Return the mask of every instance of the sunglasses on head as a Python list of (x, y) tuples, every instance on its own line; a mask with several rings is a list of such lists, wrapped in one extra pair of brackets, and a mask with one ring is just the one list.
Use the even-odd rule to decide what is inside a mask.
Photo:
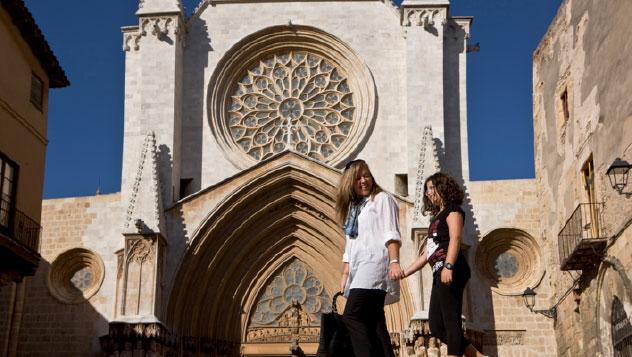
[(350, 168), (353, 165), (357, 163), (364, 163), (365, 161), (361, 159), (358, 159), (354, 160), (347, 162), (344, 168), (344, 170), (346, 170)]

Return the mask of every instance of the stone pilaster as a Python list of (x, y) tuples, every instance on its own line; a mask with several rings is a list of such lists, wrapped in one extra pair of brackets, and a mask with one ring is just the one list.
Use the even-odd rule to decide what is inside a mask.
[(142, 155), (145, 137), (149, 131), (154, 133), (157, 150), (158, 176), (162, 183), (161, 196), (164, 204), (169, 204), (178, 198), (180, 169), (181, 105), (182, 79), (182, 54), (185, 28), (182, 9), (179, 0), (145, 0), (140, 3), (137, 15), (139, 19), (138, 26), (123, 28), (123, 48), (126, 54), (125, 117), (122, 181), (122, 199), (128, 203), (132, 197), (137, 168)]
[[(444, 42), (444, 27), (448, 14), (449, 1), (405, 0), (400, 7), (401, 25), (404, 29), (406, 38), (406, 106), (408, 161), (408, 177), (413, 178), (417, 176), (419, 143), (425, 127), (432, 126), (434, 138), (444, 145), (444, 68), (443, 56)], [(415, 192), (416, 180), (408, 179), (408, 192)]]

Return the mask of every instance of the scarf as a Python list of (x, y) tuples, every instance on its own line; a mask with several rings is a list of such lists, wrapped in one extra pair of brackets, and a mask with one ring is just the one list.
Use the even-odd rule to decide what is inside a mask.
[(343, 227), (345, 234), (351, 238), (356, 238), (358, 235), (358, 217), (364, 207), (368, 201), (368, 197), (364, 197), (356, 200), (352, 202)]

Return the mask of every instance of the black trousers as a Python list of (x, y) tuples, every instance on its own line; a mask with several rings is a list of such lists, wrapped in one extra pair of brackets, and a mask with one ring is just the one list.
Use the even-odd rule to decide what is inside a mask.
[(460, 254), (454, 266), (453, 275), (453, 280), (450, 285), (446, 285), (441, 282), (441, 270), (434, 274), (429, 309), (429, 322), (431, 334), (437, 338), (448, 346), (448, 355), (453, 355), (462, 356), (466, 348), (470, 343), (464, 336), (462, 325), (462, 308), (463, 292), (471, 274), (470, 269), (464, 257)]
[(364, 289), (351, 289), (348, 297), (343, 315), (343, 320), (348, 330), (350, 337), (355, 357), (394, 357), (394, 353), (392, 347), (389, 334), (386, 325), (384, 309), (384, 304), (386, 292), (382, 290)]

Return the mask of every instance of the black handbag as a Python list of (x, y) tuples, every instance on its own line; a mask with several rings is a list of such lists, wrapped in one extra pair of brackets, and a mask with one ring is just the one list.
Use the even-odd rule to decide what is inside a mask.
[(339, 292), (333, 296), (332, 303), (332, 311), (321, 315), (320, 335), (317, 353), (317, 357), (354, 357), (351, 341), (345, 324), (341, 315), (337, 313), (336, 299), (343, 294)]

